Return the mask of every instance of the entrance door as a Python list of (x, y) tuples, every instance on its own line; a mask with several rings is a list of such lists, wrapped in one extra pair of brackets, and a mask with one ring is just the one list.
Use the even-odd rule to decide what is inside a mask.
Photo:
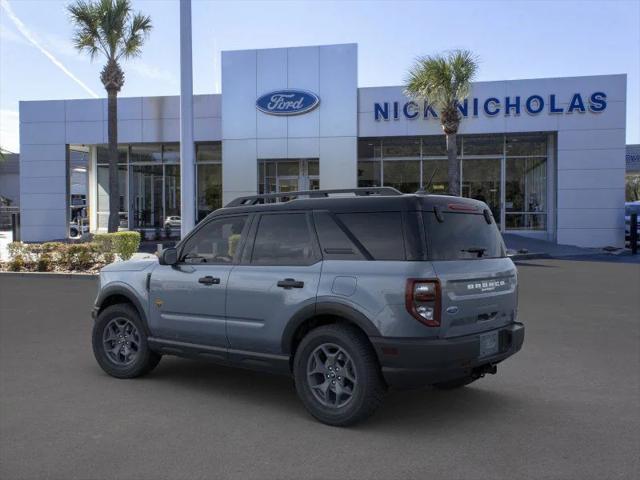
[(297, 191), (317, 190), (320, 186), (319, 181), (319, 163), (318, 159), (270, 159), (268, 160), (260, 160), (259, 167), (258, 191), (260, 194), (277, 193), (283, 193)]
[(483, 158), (481, 159), (463, 159), (462, 164), (462, 196), (483, 201), (489, 206), (496, 221), (503, 231), (502, 220), (501, 171), (502, 158)]

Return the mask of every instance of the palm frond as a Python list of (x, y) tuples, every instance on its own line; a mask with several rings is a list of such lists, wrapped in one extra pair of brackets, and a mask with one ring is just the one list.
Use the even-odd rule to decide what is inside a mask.
[(475, 78), (478, 66), (477, 58), (468, 50), (454, 50), (444, 54), (419, 57), (409, 70), (406, 80), (405, 93), (411, 97), (426, 100), (440, 110), (448, 108), (463, 100), (469, 93), (471, 81)]
[(117, 58), (122, 57), (126, 59), (139, 55), (143, 44), (152, 29), (152, 25), (150, 17), (138, 13), (134, 15), (129, 23), (128, 35), (124, 39), (122, 47)]
[(130, 0), (75, 0), (75, 2), (67, 7), (71, 21), (75, 28), (72, 38), (73, 44), (79, 51), (88, 53), (92, 60), (100, 54), (104, 55), (108, 61), (116, 61), (121, 58), (130, 58), (140, 54), (142, 47), (152, 28), (151, 17), (142, 14), (133, 12)]

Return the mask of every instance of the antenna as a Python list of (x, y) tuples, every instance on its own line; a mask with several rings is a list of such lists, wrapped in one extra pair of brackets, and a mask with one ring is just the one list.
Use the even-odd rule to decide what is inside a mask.
[(431, 175), (426, 187), (425, 186), (425, 190), (429, 191), (430, 187), (431, 187), (432, 183), (434, 177), (437, 172), (438, 168), (436, 167)]

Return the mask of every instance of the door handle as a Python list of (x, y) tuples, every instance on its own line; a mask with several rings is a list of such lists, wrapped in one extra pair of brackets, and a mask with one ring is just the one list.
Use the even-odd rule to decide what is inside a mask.
[(298, 281), (294, 279), (290, 278), (289, 278), (284, 279), (277, 282), (277, 286), (283, 288), (287, 289), (296, 288), (303, 288), (304, 286), (304, 282), (302, 281)]
[(198, 279), (199, 283), (207, 285), (220, 284), (220, 278), (215, 277), (211, 276), (206, 276)]

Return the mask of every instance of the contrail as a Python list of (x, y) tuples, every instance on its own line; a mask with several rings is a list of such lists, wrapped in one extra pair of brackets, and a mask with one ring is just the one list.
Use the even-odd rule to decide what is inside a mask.
[(35, 47), (39, 50), (55, 65), (82, 88), (94, 98), (100, 98), (100, 96), (93, 91), (62, 64), (57, 58), (41, 45), (25, 24), (16, 16), (11, 7), (8, 0), (0, 0), (0, 4), (16, 27), (25, 38)]

